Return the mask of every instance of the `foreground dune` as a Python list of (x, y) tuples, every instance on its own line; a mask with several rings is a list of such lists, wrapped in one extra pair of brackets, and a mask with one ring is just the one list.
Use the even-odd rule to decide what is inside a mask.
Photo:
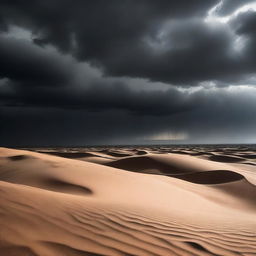
[(242, 255), (247, 256), (256, 255), (256, 199), (254, 152), (249, 153), (249, 157), (241, 152), (229, 156), (218, 152), (193, 152), (186, 150), (180, 152), (170, 153), (165, 150), (154, 152), (150, 149), (94, 150), (86, 152), (62, 152), (50, 151), (42, 153), (1, 148), (0, 153), (0, 255), (31, 256), (35, 255), (48, 256), (113, 255), (234, 255)]

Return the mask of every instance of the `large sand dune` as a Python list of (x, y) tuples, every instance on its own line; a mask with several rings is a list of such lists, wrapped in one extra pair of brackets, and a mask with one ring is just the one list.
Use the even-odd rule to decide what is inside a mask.
[(171, 150), (167, 148), (154, 149), (150, 148), (97, 149), (47, 150), (37, 149), (41, 153), (29, 151), (0, 148), (0, 256), (67, 256), (102, 255), (194, 255), (249, 256), (256, 255), (256, 159), (254, 151), (228, 149), (224, 152), (213, 149), (183, 149)]

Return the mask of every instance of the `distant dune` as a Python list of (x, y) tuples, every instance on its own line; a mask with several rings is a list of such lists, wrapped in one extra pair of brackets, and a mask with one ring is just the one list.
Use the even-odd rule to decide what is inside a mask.
[(189, 148), (177, 149), (144, 147), (139, 148), (51, 149), (19, 150), (0, 148), (0, 256), (41, 256), (144, 255), (149, 256), (188, 255), (252, 256), (256, 254), (256, 152), (229, 148), (223, 151), (203, 148), (193, 149)]

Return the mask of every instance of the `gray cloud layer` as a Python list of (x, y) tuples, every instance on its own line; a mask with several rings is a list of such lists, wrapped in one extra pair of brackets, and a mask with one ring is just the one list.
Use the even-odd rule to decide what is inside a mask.
[[(24, 1), (0, 1), (0, 94), (0, 117), (3, 123), (0, 129), (0, 138), (3, 144), (17, 145), (26, 144), (68, 144), (143, 143), (154, 135), (166, 132), (183, 132), (189, 135), (186, 142), (251, 142), (254, 135), (256, 94), (254, 87), (255, 80), (256, 11), (251, 7), (241, 12), (237, 12), (243, 5), (255, 3), (255, 1), (209, 1), (198, 0), (190, 1), (120, 1), (116, 0), (76, 1)], [(224, 23), (220, 18), (226, 18)]]

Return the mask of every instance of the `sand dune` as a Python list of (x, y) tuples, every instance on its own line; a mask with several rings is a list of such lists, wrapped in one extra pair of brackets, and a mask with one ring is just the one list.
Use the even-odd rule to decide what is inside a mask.
[[(52, 256), (113, 255), (201, 255), (247, 256), (256, 255), (256, 207), (255, 166), (233, 161), (229, 163), (220, 158), (218, 162), (200, 158), (201, 154), (197, 157), (186, 154), (177, 154), (165, 152), (170, 149), (143, 149), (102, 149), (92, 150), (62, 154), (54, 154), (0, 148), (0, 228), (0, 255), (26, 256), (31, 255)], [(88, 162), (92, 159), (96, 160), (102, 158), (109, 160), (96, 163)], [(254, 161), (243, 154), (243, 161)], [(195, 150), (184, 150), (194, 155)], [(203, 157), (213, 155), (206, 152)], [(158, 174), (145, 174), (140, 172), (149, 172)]]
[(209, 157), (210, 160), (220, 162), (221, 162), (231, 163), (236, 162), (234, 163), (244, 161), (245, 159), (241, 157), (236, 156), (222, 155), (213, 155)]

